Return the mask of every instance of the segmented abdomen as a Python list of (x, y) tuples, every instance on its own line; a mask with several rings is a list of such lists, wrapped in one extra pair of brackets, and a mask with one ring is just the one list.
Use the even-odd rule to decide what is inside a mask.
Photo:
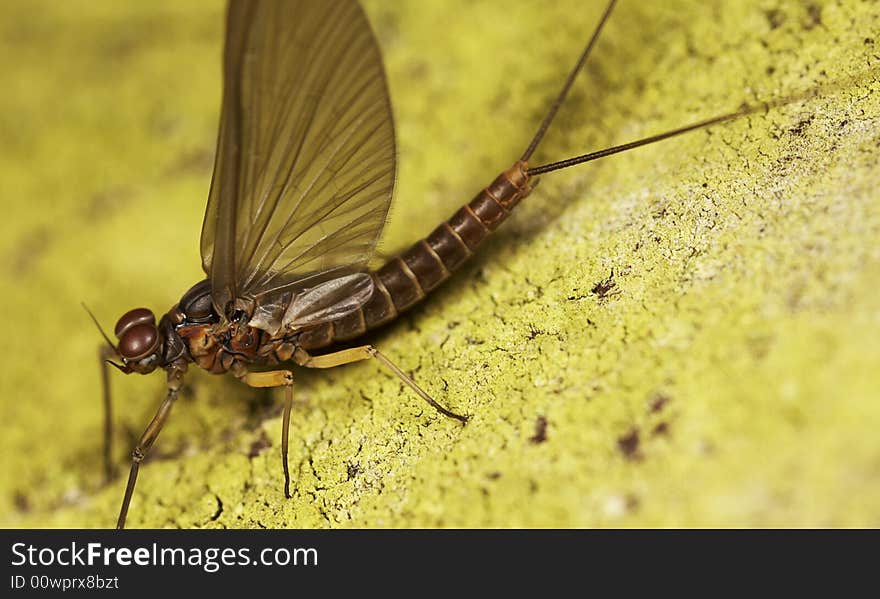
[(424, 298), (427, 294), (449, 278), (477, 249), (484, 239), (504, 221), (516, 205), (531, 192), (530, 178), (526, 173), (526, 164), (521, 161), (499, 175), (495, 180), (425, 238), (416, 243), (398, 257), (393, 258), (376, 271), (370, 273), (374, 284), (374, 291), (370, 299), (359, 309), (343, 317), (303, 332), (296, 343), (305, 350), (322, 348), (336, 341), (350, 340), (372, 329), (387, 323)]

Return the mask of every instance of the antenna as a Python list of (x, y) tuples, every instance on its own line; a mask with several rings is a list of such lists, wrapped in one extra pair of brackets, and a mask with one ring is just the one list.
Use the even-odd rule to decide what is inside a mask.
[[(82, 306), (89, 315), (97, 328), (112, 351), (114, 355), (119, 355), (114, 345), (99, 323), (97, 319), (93, 313), (84, 302), (80, 302)], [(120, 367), (112, 362), (107, 361), (115, 366)]]

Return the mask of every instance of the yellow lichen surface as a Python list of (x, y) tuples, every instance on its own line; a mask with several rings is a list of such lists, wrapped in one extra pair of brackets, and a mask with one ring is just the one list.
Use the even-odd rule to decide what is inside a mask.
[[(766, 99), (819, 90), (818, 97), (542, 178), (541, 185), (475, 259), (424, 304), (368, 339), (444, 403), (473, 417), (465, 427), (434, 412), (375, 362), (296, 374), (296, 405), (291, 424), (292, 500), (281, 496), (279, 395), (246, 388), (233, 379), (190, 370), (185, 391), (143, 469), (128, 520), (132, 527), (365, 527), (880, 526), (880, 251), (880, 37), (880, 6), (859, 0), (621, 2), (534, 162), (538, 164), (646, 136)], [(221, 2), (15, 1), (0, 4), (0, 132), (2, 292), (5, 346), (0, 394), (0, 525), (11, 527), (112, 527), (123, 491), (127, 452), (163, 398), (163, 376), (114, 375), (116, 479), (102, 481), (99, 336), (79, 304), (85, 300), (107, 328), (128, 308), (145, 305), (162, 314), (201, 276), (197, 242), (211, 171), (220, 95)], [(365, 6), (383, 47), (396, 117), (400, 176), (382, 251), (395, 252), (424, 235), (520, 155), (601, 13), (602, 2), (371, 2)]]

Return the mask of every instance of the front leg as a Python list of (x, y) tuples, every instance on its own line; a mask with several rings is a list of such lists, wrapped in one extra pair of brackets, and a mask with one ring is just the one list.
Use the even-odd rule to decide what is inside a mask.
[(183, 381), (183, 376), (186, 370), (186, 363), (181, 361), (168, 366), (167, 377), (167, 395), (154, 417), (140, 438), (131, 455), (132, 461), (128, 480), (123, 500), (117, 522), (117, 529), (124, 529), (127, 514), (137, 479), (140, 464), (146, 456), (161, 431), (169, 416), (171, 410)]
[(281, 446), (284, 481), (284, 495), (288, 500), (291, 496), (289, 491), (290, 481), (288, 459), (288, 446), (290, 415), (293, 403), (293, 373), (288, 370), (280, 370), (264, 372), (250, 372), (241, 362), (234, 362), (231, 370), (236, 377), (247, 385), (257, 388), (286, 387), (282, 424), (282, 439)]

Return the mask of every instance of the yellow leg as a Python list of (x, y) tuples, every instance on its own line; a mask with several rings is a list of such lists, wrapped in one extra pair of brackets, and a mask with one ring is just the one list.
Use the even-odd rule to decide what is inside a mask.
[(247, 385), (260, 388), (285, 386), (285, 399), (282, 423), (282, 433), (281, 448), (284, 479), (284, 495), (288, 500), (291, 496), (289, 491), (290, 481), (288, 459), (288, 446), (290, 417), (293, 401), (293, 375), (291, 371), (285, 370), (262, 372), (248, 372), (242, 367), (233, 369), (234, 374)]
[(454, 413), (438, 403), (411, 378), (379, 351), (370, 345), (365, 345), (318, 356), (312, 356), (304, 350), (298, 348), (294, 354), (293, 358), (299, 365), (310, 368), (329, 368), (354, 362), (374, 358), (388, 368), (402, 381), (424, 400), (441, 413), (447, 416), (466, 423), (469, 417)]
[(277, 370), (279, 371), (259, 372), (248, 372), (240, 379), (251, 387), (261, 388), (287, 386), (292, 386), (293, 382), (293, 376), (291, 371), (285, 370)]

